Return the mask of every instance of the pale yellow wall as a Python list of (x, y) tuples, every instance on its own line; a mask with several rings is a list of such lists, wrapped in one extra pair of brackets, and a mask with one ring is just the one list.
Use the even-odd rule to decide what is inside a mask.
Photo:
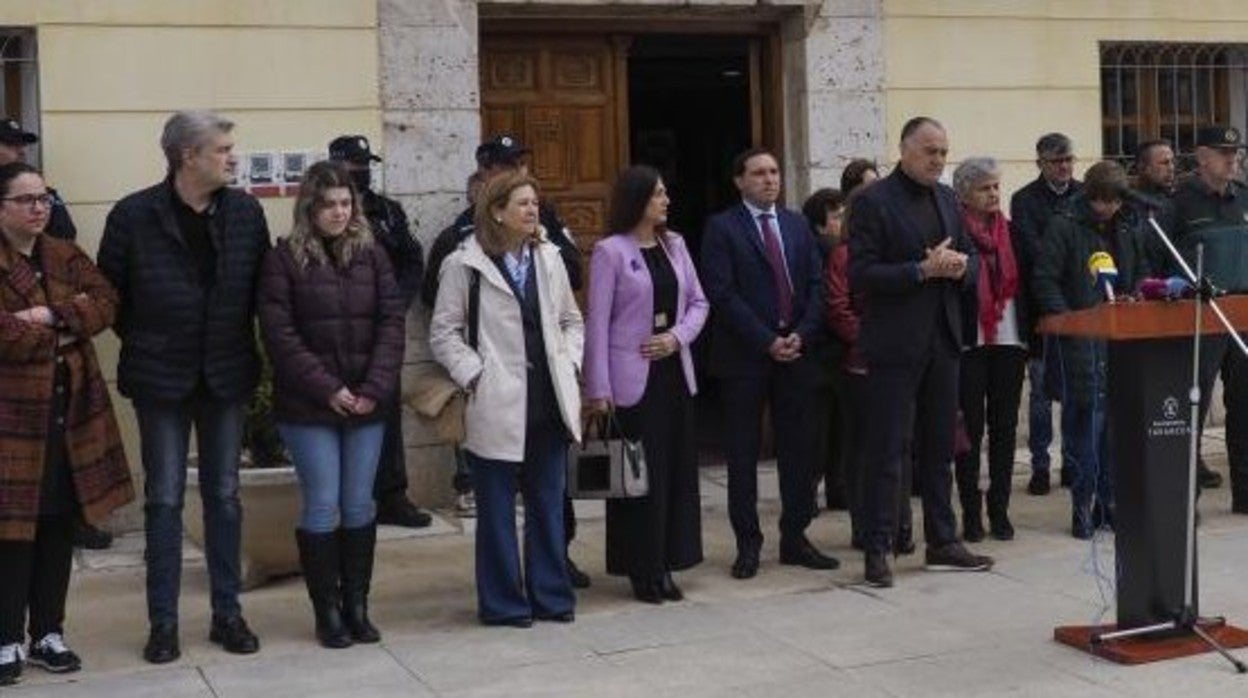
[(1035, 177), (1034, 141), (1047, 131), (1063, 131), (1072, 137), (1081, 160), (1080, 172), (1101, 155), (1099, 64), (1099, 41), (1195, 41), (1248, 43), (1248, 2), (1241, 0), (1202, 0), (1195, 2), (1161, 0), (884, 0), (888, 153), (896, 154), (898, 134), (906, 119), (923, 113), (943, 121), (951, 134), (952, 161), (971, 155), (990, 155), (1004, 162), (1004, 187), (1012, 191)]
[[(169, 113), (180, 108), (213, 108), (235, 121), (238, 150), (323, 149), (329, 139), (342, 133), (359, 133), (380, 141), (376, 0), (38, 0), (0, 0), (0, 25), (35, 28), (38, 48), (41, 123), (33, 125), (42, 135), (42, 163), (48, 177), (67, 200), (80, 230), (80, 243), (91, 252), (97, 247), (107, 209), (122, 195), (157, 181), (165, 172), (158, 143), (161, 126)], [(288, 225), (289, 201), (265, 202), (275, 234)]]
[[(376, 0), (0, 0), (0, 26), (34, 28), (39, 56), (40, 124), (28, 124), (42, 136), (41, 158), (46, 175), (67, 200), (80, 233), (79, 243), (91, 253), (96, 250), (107, 212), (119, 197), (160, 180), (165, 171), (159, 144), (160, 128), (170, 112), (182, 108), (212, 108), (234, 121), (238, 150), (324, 149), (329, 139), (343, 133), (362, 133), (378, 144), (381, 138)], [(114, 399), (133, 469), (139, 468), (137, 431), (128, 401)], [(290, 221), (291, 199), (264, 199), (263, 203), (274, 234), (283, 234)], [(96, 340), (102, 366), (110, 381), (115, 377), (117, 341), (109, 332)], [(130, 507), (113, 525), (129, 529), (138, 523), (138, 508)]]

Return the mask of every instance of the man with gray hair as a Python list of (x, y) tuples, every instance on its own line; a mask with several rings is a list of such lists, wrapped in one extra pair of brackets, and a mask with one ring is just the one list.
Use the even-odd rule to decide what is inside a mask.
[(250, 195), (228, 187), (235, 165), (233, 123), (209, 111), (182, 111), (166, 121), (161, 143), (169, 167), (164, 181), (121, 199), (107, 216), (97, 264), (119, 292), (121, 300), (115, 330), (122, 342), (117, 386), (133, 402), (138, 420), (145, 480), (146, 584), (150, 632), (143, 656), (151, 663), (168, 663), (180, 657), (178, 627), (183, 507), (190, 429), (195, 427), (212, 609), (210, 640), (232, 653), (253, 653), (260, 644), (243, 619), (239, 602), (241, 509), (238, 497), (238, 471), (245, 407), (257, 384), (260, 366), (255, 346), (254, 324), (256, 280), (263, 256), (271, 245), (262, 206)]
[[(1043, 235), (1051, 218), (1066, 205), (1083, 185), (1074, 178), (1074, 157), (1072, 140), (1064, 134), (1055, 132), (1042, 135), (1037, 142), (1035, 148), (1040, 175), (1032, 182), (1015, 192), (1010, 202), (1010, 218), (1020, 269), (1033, 270)], [(1047, 495), (1050, 490), (1050, 447), (1053, 435), (1052, 404), (1046, 393), (1044, 339), (1035, 334), (1034, 324), (1020, 327), (1023, 340), (1029, 348), (1028, 372), (1030, 391), (1029, 398), (1028, 443), (1031, 454), (1032, 476), (1028, 485), (1028, 492), (1033, 495)], [(1030, 298), (1028, 274), (1023, 274), (1020, 297)], [(1064, 487), (1069, 485), (1069, 476), (1063, 466), (1061, 481)]]

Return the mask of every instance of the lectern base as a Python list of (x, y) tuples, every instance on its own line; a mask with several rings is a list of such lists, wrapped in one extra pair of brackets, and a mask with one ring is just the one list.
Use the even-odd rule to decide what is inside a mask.
[[(1093, 643), (1091, 637), (1116, 630), (1116, 624), (1103, 625), (1061, 626), (1054, 630), (1054, 640), (1091, 654), (1122, 664), (1134, 665), (1183, 657), (1214, 651), (1210, 645), (1193, 633), (1181, 631), (1167, 637), (1149, 636), (1124, 638), (1117, 640)], [(1237, 648), (1248, 647), (1248, 631), (1225, 623), (1209, 624), (1202, 623), (1201, 628), (1220, 645), (1227, 648)]]

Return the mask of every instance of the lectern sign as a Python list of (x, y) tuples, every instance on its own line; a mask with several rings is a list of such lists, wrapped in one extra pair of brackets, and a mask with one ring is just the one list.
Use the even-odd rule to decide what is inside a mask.
[(1168, 396), (1161, 402), (1160, 417), (1154, 419), (1149, 423), (1148, 434), (1149, 438), (1182, 436), (1187, 437), (1190, 432), (1189, 424), (1181, 410), (1179, 399), (1173, 396)]

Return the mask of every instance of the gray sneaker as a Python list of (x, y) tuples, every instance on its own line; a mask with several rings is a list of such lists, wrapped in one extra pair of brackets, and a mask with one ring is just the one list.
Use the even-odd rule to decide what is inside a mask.
[(960, 542), (953, 542), (939, 547), (927, 546), (925, 553), (925, 568), (930, 571), (987, 571), (991, 569), (994, 562), (991, 557), (972, 554)]

